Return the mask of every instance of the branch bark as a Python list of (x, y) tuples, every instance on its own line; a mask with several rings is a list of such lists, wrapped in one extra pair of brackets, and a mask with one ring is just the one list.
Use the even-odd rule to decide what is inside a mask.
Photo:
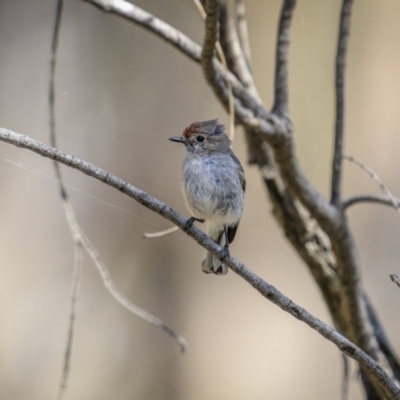
[(334, 153), (332, 171), (331, 194), (331, 203), (337, 207), (341, 207), (341, 193), (342, 161), (344, 145), (344, 127), (345, 105), (345, 71), (348, 42), (350, 31), (351, 13), (353, 0), (344, 0), (342, 4), (339, 33), (338, 45), (336, 59), (336, 123), (335, 130)]
[(342, 206), (343, 209), (346, 210), (350, 207), (357, 204), (364, 203), (375, 203), (385, 205), (394, 208), (395, 210), (399, 210), (400, 199), (396, 199), (396, 203), (394, 204), (392, 199), (383, 196), (369, 195), (358, 195), (360, 196), (355, 196), (343, 201)]
[(293, 13), (296, 5), (296, 0), (284, 0), (282, 7), (278, 31), (276, 50), (275, 83), (275, 96), (272, 111), (284, 115), (288, 115), (288, 64), (290, 40), (290, 33)]
[(184, 231), (199, 244), (225, 262), (227, 266), (244, 279), (263, 296), (297, 319), (305, 323), (325, 338), (335, 344), (343, 353), (359, 362), (376, 380), (389, 399), (400, 399), (400, 390), (380, 366), (369, 356), (353, 343), (329, 326), (296, 304), (274, 287), (255, 274), (242, 263), (231, 256), (225, 258), (226, 254), (215, 242), (195, 226), (187, 229), (186, 219), (166, 204), (154, 198), (148, 194), (112, 174), (74, 156), (60, 151), (28, 137), (0, 127), (0, 141), (35, 152), (40, 155), (75, 169), (104, 183), (118, 190), (132, 198), (147, 208), (153, 211), (177, 225), (180, 229)]

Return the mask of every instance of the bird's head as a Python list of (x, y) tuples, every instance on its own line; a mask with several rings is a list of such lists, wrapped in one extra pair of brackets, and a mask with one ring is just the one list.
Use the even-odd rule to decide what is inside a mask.
[(184, 144), (186, 150), (189, 154), (204, 155), (208, 155), (217, 152), (223, 152), (229, 149), (231, 142), (226, 134), (224, 125), (218, 124), (218, 119), (200, 122), (195, 122), (188, 126), (183, 132), (182, 136), (172, 137), (168, 139), (171, 141)]

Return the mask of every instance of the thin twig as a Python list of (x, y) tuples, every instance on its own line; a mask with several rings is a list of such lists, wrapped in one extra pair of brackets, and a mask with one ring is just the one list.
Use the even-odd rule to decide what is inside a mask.
[[(65, 393), (68, 381), (73, 344), (76, 310), (78, 297), (82, 276), (82, 261), (83, 257), (82, 252), (83, 247), (79, 237), (79, 231), (75, 223), (71, 223), (67, 210), (70, 206), (70, 201), (67, 190), (65, 186), (59, 163), (53, 160), (53, 166), (55, 175), (59, 183), (60, 197), (64, 208), (67, 214), (67, 220), (71, 233), (73, 239), (75, 256), (74, 265), (73, 285), (71, 298), (69, 323), (62, 370), (58, 394), (58, 400), (61, 400)], [(49, 126), (50, 142), (53, 147), (57, 147), (56, 123), (55, 110), (56, 96), (55, 79), (57, 64), (57, 54), (64, 2), (61, 0), (57, 0), (56, 7), (56, 13), (52, 37), (50, 61), (49, 94), (48, 92), (49, 122)]]
[(27, 149), (43, 156), (64, 164), (115, 188), (134, 199), (141, 204), (172, 222), (185, 232), (204, 248), (212, 253), (221, 260), (236, 273), (244, 279), (263, 296), (299, 320), (305, 323), (339, 348), (343, 353), (359, 362), (369, 373), (375, 377), (379, 385), (385, 392), (389, 399), (400, 399), (400, 390), (381, 367), (369, 356), (358, 347), (335, 330), (293, 302), (274, 287), (255, 274), (242, 263), (230, 256), (226, 257), (225, 251), (203, 232), (194, 226), (187, 228), (186, 219), (166, 204), (156, 199), (139, 189), (106, 171), (74, 156), (60, 151), (28, 137), (0, 127), (0, 141), (11, 144), (18, 147)]
[(390, 277), (393, 283), (394, 282), (399, 288), (400, 286), (400, 279), (397, 275), (393, 274), (391, 274)]
[[(59, 162), (54, 161), (53, 165), (60, 190), (61, 198), (75, 247), (83, 247), (92, 259), (101, 274), (105, 286), (118, 301), (132, 313), (167, 332), (178, 344), (183, 352), (186, 347), (186, 343), (185, 339), (168, 327), (163, 321), (147, 312), (134, 304), (120, 293), (111, 279), (110, 274), (106, 265), (100, 258), (97, 251), (83, 232), (78, 223), (72, 205), (61, 171)], [(49, 117), (50, 141), (52, 146), (56, 148), (57, 137), (56, 133), (55, 104), (55, 78), (57, 57), (58, 41), (62, 18), (63, 0), (57, 0), (57, 8), (51, 49), (50, 66), (49, 95)], [(62, 377), (62, 389), (59, 394), (62, 395), (67, 383), (70, 360), (69, 358), (72, 352), (73, 324), (74, 320), (70, 319), (69, 331), (68, 337)]]
[(342, 353), (343, 367), (343, 378), (342, 383), (341, 400), (348, 400), (349, 382), (349, 361), (346, 355)]
[(159, 318), (152, 315), (132, 302), (121, 293), (114, 283), (110, 275), (110, 273), (106, 265), (101, 258), (100, 255), (96, 249), (91, 243), (83, 232), (81, 232), (83, 241), (85, 248), (99, 272), (102, 278), (103, 283), (114, 298), (123, 306), (132, 313), (138, 316), (144, 320), (158, 327), (164, 331), (176, 341), (180, 347), (182, 352), (185, 352), (187, 347), (187, 343), (185, 339), (174, 331)]
[[(361, 161), (352, 156), (348, 156), (344, 155), (343, 159), (354, 163), (367, 173), (375, 182), (377, 182), (381, 189), (386, 195), (387, 199), (398, 212), (400, 212), (400, 205), (399, 201), (373, 170)], [(373, 201), (383, 203), (379, 197), (365, 196), (370, 198), (363, 201)], [(347, 207), (355, 202), (350, 202), (351, 199), (347, 201)], [(375, 200), (370, 200), (373, 198)]]
[(332, 170), (331, 189), (331, 203), (337, 207), (341, 205), (341, 191), (342, 169), (342, 160), (344, 145), (344, 128), (345, 106), (345, 73), (347, 50), (350, 31), (351, 13), (353, 0), (343, 0), (340, 21), (338, 44), (336, 58), (336, 117), (335, 128), (334, 151)]
[(74, 328), (76, 316), (76, 307), (80, 289), (82, 278), (83, 256), (83, 249), (82, 245), (78, 244), (75, 247), (75, 255), (74, 268), (70, 310), (69, 322), (68, 337), (64, 357), (64, 361), (62, 375), (60, 381), (58, 396), (58, 400), (61, 400), (64, 396), (67, 385), (70, 368), (70, 364), (72, 348), (74, 333)]
[(143, 233), (143, 237), (146, 238), (150, 239), (155, 238), (159, 238), (173, 233), (179, 230), (179, 228), (175, 226), (165, 230), (152, 233), (147, 232)]
[(246, 9), (245, 5), (244, 0), (236, 0), (235, 5), (236, 15), (236, 19), (238, 30), (238, 35), (241, 46), (248, 69), (251, 71), (252, 59), (251, 55), (250, 44), (247, 25), (246, 13)]
[[(234, 100), (232, 86), (228, 78), (226, 81), (228, 96), (229, 123), (228, 134), (231, 141), (233, 142), (235, 133), (235, 119)], [(227, 77), (229, 73), (227, 62), (226, 58), (219, 40), (217, 40), (215, 44), (218, 55), (225, 70)], [(206, 13), (204, 8), (200, 0), (193, 0), (198, 9), (201, 16), (204, 21), (206, 18)]]
[(277, 38), (276, 53), (275, 79), (274, 83), (275, 89), (275, 94), (274, 103), (272, 111), (287, 116), (288, 114), (288, 64), (290, 40), (290, 31), (291, 29), (293, 12), (296, 5), (296, 0), (284, 0), (283, 3), (281, 12)]
[(369, 195), (358, 195), (360, 196), (355, 196), (348, 199), (342, 202), (342, 206), (343, 210), (347, 210), (350, 206), (355, 205), (361, 203), (375, 203), (384, 205), (389, 206), (397, 210), (398, 210), (399, 206), (398, 205), (400, 201), (400, 200), (396, 198), (396, 203), (386, 197), (381, 196)]

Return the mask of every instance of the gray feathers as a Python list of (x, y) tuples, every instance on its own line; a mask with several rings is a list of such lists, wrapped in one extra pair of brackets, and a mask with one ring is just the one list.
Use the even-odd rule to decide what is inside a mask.
[[(230, 147), (231, 141), (225, 133), (223, 125), (218, 124), (217, 120), (192, 123), (183, 133), (182, 139), (172, 138), (172, 140), (184, 142), (186, 153), (186, 157), (183, 164), (181, 176), (182, 189), (187, 206), (193, 217), (206, 220), (208, 224), (208, 235), (228, 251), (229, 243), (234, 239), (239, 222), (243, 212), (245, 183), (244, 171), (239, 161), (233, 153)], [(206, 252), (202, 267), (204, 272), (220, 274), (227, 274), (227, 267), (211, 254)]]

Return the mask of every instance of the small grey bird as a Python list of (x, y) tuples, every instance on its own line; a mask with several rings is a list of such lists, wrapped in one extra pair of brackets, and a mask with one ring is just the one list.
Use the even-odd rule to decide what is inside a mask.
[[(181, 185), (186, 204), (192, 216), (188, 221), (188, 227), (196, 221), (202, 222), (207, 221), (208, 225), (208, 234), (215, 242), (224, 247), (227, 255), (229, 254), (229, 244), (233, 241), (243, 212), (246, 181), (243, 169), (239, 161), (230, 148), (231, 142), (224, 130), (224, 126), (219, 124), (217, 119), (193, 123), (185, 129), (182, 136), (169, 138), (169, 140), (184, 144), (186, 156), (181, 170)], [(228, 271), (228, 267), (207, 251), (201, 266), (205, 273), (213, 273), (224, 276)]]

